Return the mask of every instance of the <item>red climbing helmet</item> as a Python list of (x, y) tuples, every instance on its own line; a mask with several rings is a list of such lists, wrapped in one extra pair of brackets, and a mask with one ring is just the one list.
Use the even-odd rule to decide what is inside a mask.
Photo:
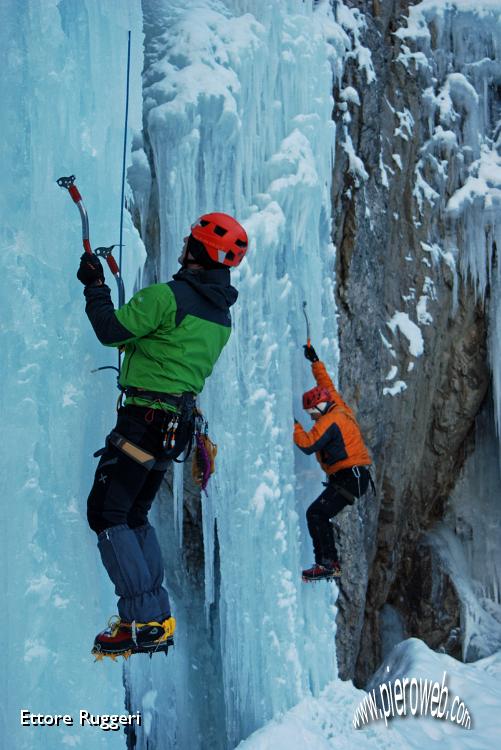
[(228, 266), (235, 267), (239, 265), (246, 253), (248, 246), (248, 238), (245, 229), (232, 217), (227, 214), (214, 212), (202, 215), (192, 226), (190, 235), (203, 244), (206, 251), (213, 262)]
[(312, 409), (316, 407), (322, 403), (330, 403), (331, 401), (330, 395), (327, 389), (322, 387), (316, 386), (303, 394), (303, 408), (306, 410)]

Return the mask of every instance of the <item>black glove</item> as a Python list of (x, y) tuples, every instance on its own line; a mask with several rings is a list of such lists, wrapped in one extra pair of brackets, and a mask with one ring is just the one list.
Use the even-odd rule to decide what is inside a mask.
[(104, 283), (104, 271), (101, 263), (99, 259), (96, 255), (85, 252), (81, 255), (80, 266), (77, 272), (77, 277), (85, 287), (98, 282)]
[(319, 359), (314, 348), (310, 345), (304, 345), (303, 347), (304, 351), (304, 355), (306, 359), (313, 363), (319, 361)]

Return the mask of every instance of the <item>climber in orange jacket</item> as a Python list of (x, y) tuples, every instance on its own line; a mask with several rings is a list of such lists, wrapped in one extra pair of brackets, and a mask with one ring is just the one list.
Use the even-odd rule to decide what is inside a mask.
[(330, 519), (363, 495), (372, 481), (368, 467), (372, 462), (354, 414), (336, 389), (324, 366), (311, 345), (305, 345), (305, 357), (310, 361), (317, 386), (303, 394), (303, 406), (316, 423), (307, 433), (296, 419), (294, 429), (294, 443), (306, 454), (316, 453), (317, 459), (328, 476), (324, 491), (308, 508), (306, 515), (309, 532), (312, 538), (316, 564), (302, 573), (303, 581), (309, 581), (339, 577), (341, 572)]

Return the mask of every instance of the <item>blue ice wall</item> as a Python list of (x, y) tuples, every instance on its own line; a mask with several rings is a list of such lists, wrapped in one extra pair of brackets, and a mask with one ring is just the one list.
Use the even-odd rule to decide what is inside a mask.
[[(5, 532), (2, 545), (2, 592), (7, 614), (2, 620), (5, 683), (0, 732), (16, 748), (123, 747), (123, 736), (88, 728), (20, 728), (19, 710), (48, 714), (114, 713), (123, 711), (122, 670), (112, 663), (94, 665), (89, 655), (93, 637), (115, 610), (115, 599), (85, 520), (85, 503), (96, 462), (92, 456), (113, 423), (116, 392), (113, 374), (90, 375), (95, 366), (114, 363), (114, 356), (99, 346), (84, 315), (82, 289), (75, 276), (81, 246), (79, 214), (66, 194), (54, 184), (57, 177), (75, 172), (90, 215), (92, 245), (117, 243), (127, 30), (133, 30), (132, 129), (141, 129), (140, 77), (143, 16), (145, 33), (144, 114), (159, 190), (160, 278), (167, 279), (174, 269), (182, 240), (194, 218), (209, 208), (237, 214), (252, 237), (249, 257), (233, 276), (241, 295), (234, 314), (235, 333), (201, 399), (219, 449), (217, 472), (203, 506), (205, 546), (205, 605), (219, 610), (216, 623), (221, 657), (221, 719), (227, 747), (335, 678), (335, 586), (303, 587), (299, 570), (313, 559), (303, 516), (307, 505), (321, 491), (321, 474), (314, 462), (299, 455), (292, 446), (292, 416), (301, 416), (300, 395), (313, 382), (301, 348), (306, 336), (301, 303), (307, 300), (314, 343), (334, 375), (337, 363), (330, 196), (334, 135), (331, 90), (351, 40), (332, 17), (330, 3), (295, 0), (203, 0), (106, 1), (40, 0), (24, 4), (7, 0), (0, 7), (0, 34), (6, 62), (0, 86), (2, 106), (2, 241), (4, 265), (1, 277), (3, 389), (2, 506)], [(136, 661), (127, 676), (133, 679), (132, 699), (146, 716), (137, 747), (188, 747), (194, 737), (203, 746), (187, 675), (197, 643), (183, 642), (183, 618), (191, 615), (187, 592), (180, 587), (174, 598), (181, 623), (176, 656), (153, 664)], [(145, 252), (126, 214), (125, 280), (129, 296)], [(147, 161), (136, 146), (132, 174), (136, 204), (146, 214), (150, 187)], [(220, 586), (215, 587), (214, 520), (218, 525)], [(164, 545), (174, 543), (172, 528), (159, 525)]]
[[(145, 3), (144, 123), (158, 190), (159, 254), (157, 273), (162, 280), (175, 270), (183, 236), (200, 213), (213, 209), (236, 215), (246, 225), (251, 241), (249, 255), (232, 277), (241, 295), (234, 309), (234, 333), (200, 399), (218, 447), (217, 472), (203, 501), (206, 605), (217, 602), (224, 699), (226, 742), (229, 748), (273, 716), (320, 689), (336, 675), (335, 640), (336, 586), (305, 587), (300, 578), (300, 569), (313, 561), (311, 545), (303, 518), (308, 504), (322, 491), (322, 476), (313, 458), (304, 458), (292, 445), (293, 416), (303, 419), (300, 395), (314, 383), (301, 347), (307, 338), (302, 303), (307, 300), (314, 344), (334, 375), (337, 366), (334, 290), (334, 249), (331, 242), (331, 180), (335, 131), (331, 115), (333, 78), (340, 69), (350, 40), (333, 18), (330, 4), (287, 0), (239, 2), (161, 0)], [(190, 643), (174, 654), (177, 672), (161, 676), (156, 665), (142, 679), (152, 720), (150, 740), (164, 720), (162, 706), (186, 706), (186, 681), (177, 677), (190, 671)], [(147, 218), (148, 168), (144, 154), (138, 149), (131, 178), (144, 227)], [(197, 717), (174, 711), (178, 722), (170, 725), (169, 741), (182, 748), (204, 740), (195, 738)], [(214, 587), (214, 522), (218, 530), (220, 587)], [(180, 634), (185, 632), (190, 615), (182, 602), (176, 603)], [(133, 695), (141, 693), (139, 668), (131, 665)], [(166, 550), (171, 546), (171, 529), (159, 526)], [(139, 747), (147, 748), (146, 732), (139, 738)]]
[[(91, 240), (95, 246), (118, 242), (127, 30), (132, 27), (134, 38), (132, 124), (140, 125), (140, 68), (142, 61), (142, 21), (139, 3), (125, 0), (89, 1), (5, 0), (0, 4), (0, 32), (3, 66), (0, 84), (1, 116), (1, 221), (2, 271), (0, 275), (2, 390), (1, 504), (2, 512), (1, 570), (2, 618), (0, 624), (2, 648), (1, 746), (21, 750), (37, 748), (123, 748), (123, 736), (93, 728), (21, 728), (19, 720), (20, 708), (47, 714), (71, 714), (78, 721), (80, 708), (95, 713), (121, 713), (124, 709), (120, 667), (104, 671), (89, 655), (94, 635), (115, 611), (115, 597), (99, 561), (94, 536), (86, 525), (85, 504), (95, 463), (91, 453), (99, 448), (114, 419), (115, 386), (113, 374), (90, 375), (92, 367), (115, 363), (115, 356), (98, 345), (85, 315), (82, 288), (75, 275), (81, 250), (80, 215), (70, 199), (55, 183), (59, 176), (75, 173), (90, 216)], [(128, 257), (126, 276), (129, 293), (143, 249), (127, 218), (125, 240)]]

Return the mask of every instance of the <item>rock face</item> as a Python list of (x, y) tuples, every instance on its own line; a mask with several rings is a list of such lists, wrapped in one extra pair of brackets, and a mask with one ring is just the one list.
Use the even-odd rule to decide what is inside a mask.
[[(476, 17), (473, 10), (460, 13), (429, 2), (414, 26), (420, 33), (410, 38), (406, 19), (417, 10), (405, 0), (345, 0), (344, 5), (332, 1), (340, 25), (346, 8), (358, 9), (358, 28), (344, 16), (353, 47), (335, 91), (336, 153), (332, 198), (336, 255), (336, 290), (339, 315), (340, 389), (355, 408), (374, 458), (377, 492), (340, 514), (335, 527), (345, 572), (338, 601), (337, 658), (340, 675), (364, 686), (391, 645), (390, 619), (396, 635), (420, 637), (431, 647), (466, 659), (464, 590), (459, 587), (428, 532), (451, 516), (450, 499), (465, 461), (475, 447), (475, 420), (485, 401), (490, 379), (488, 360), (488, 321), (484, 304), (490, 293), (485, 274), (494, 257), (495, 220), (477, 203), (465, 210), (462, 186), (481, 169), (483, 146), (492, 147), (497, 137), (497, 94), (501, 73), (493, 73), (500, 26), (495, 16)], [(146, 97), (144, 142), (136, 145), (131, 177), (140, 188), (131, 211), (150, 254), (143, 282), (161, 279), (162, 238), (159, 219), (162, 191), (161, 153), (146, 114), (153, 101)], [(184, 514), (184, 546), (182, 553), (168, 537), (164, 550), (171, 570), (184, 570), (168, 584), (181, 601), (190, 589), (193, 611), (203, 611), (203, 546), (199, 494), (186, 487)], [(194, 653), (200, 647), (203, 673), (222, 676), (221, 653), (212, 647), (219, 613), (214, 610), (207, 630), (196, 635), (196, 617), (191, 622)], [(146, 49), (145, 82), (154, 88), (158, 73), (154, 65), (157, 42)], [(218, 693), (207, 704), (207, 714), (224, 715), (222, 694)], [(172, 511), (163, 509), (163, 528), (173, 527)], [(169, 220), (175, 225), (178, 207), (173, 203)], [(471, 24), (477, 32), (471, 41)]]
[[(457, 657), (462, 653), (458, 593), (422, 539), (423, 533), (444, 516), (446, 503), (468, 452), (474, 445), (474, 420), (485, 398), (490, 377), (487, 361), (487, 328), (485, 315), (471, 282), (458, 280), (455, 269), (454, 243), (462, 257), (468, 232), (453, 223), (447, 202), (464, 182), (478, 143), (472, 144), (465, 125), (471, 112), (456, 99), (451, 104), (454, 115), (440, 108), (440, 99), (454, 71), (464, 72), (474, 61), (476, 50), (463, 55), (458, 40), (472, 18), (461, 21), (452, 12), (430, 22), (431, 33), (421, 58), (412, 57), (416, 45), (394, 34), (405, 21), (409, 3), (358, 2), (368, 24), (362, 41), (370, 50), (377, 78), (369, 84), (366, 70), (350, 61), (336, 91), (337, 143), (333, 198), (337, 255), (337, 292), (341, 357), (340, 386), (349, 403), (354, 404), (376, 465), (378, 497), (369, 496), (340, 520), (343, 562), (348, 572), (343, 581), (337, 637), (338, 662), (341, 676), (363, 685), (381, 661), (380, 613), (385, 604), (391, 604), (401, 616), (406, 636), (417, 636)], [(485, 102), (479, 94), (478, 107), (493, 105), (486, 87)], [(490, 135), (488, 122), (483, 124), (485, 137)], [(352, 159), (350, 143), (360, 162)]]

